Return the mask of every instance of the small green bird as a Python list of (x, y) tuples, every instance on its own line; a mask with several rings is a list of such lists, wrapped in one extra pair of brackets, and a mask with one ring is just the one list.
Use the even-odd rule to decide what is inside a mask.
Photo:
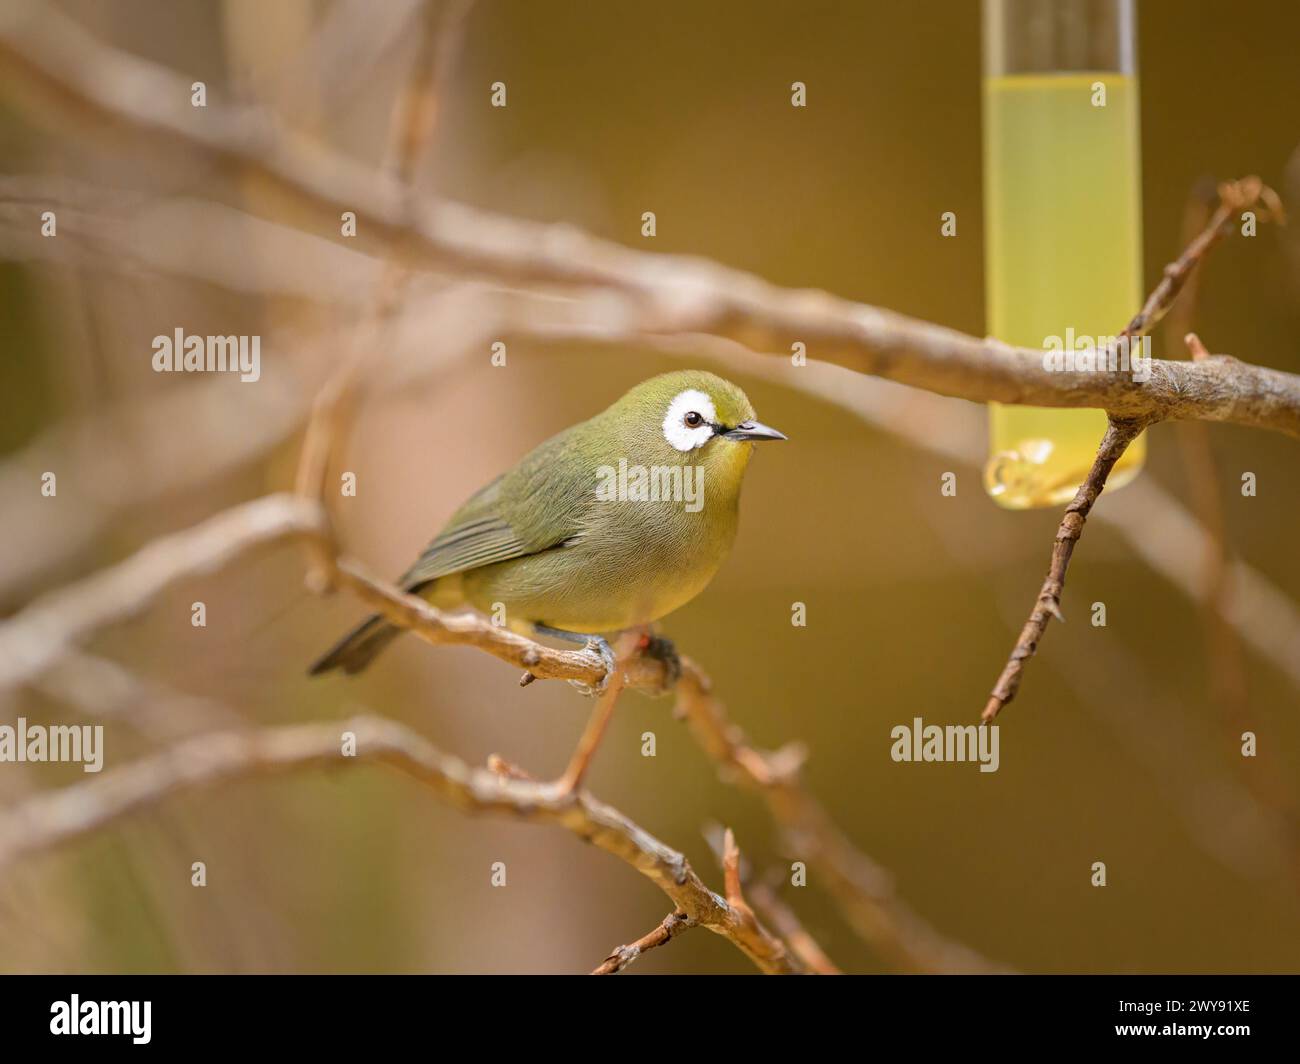
[[(680, 371), (657, 376), (636, 386), (603, 412), (552, 437), (469, 499), (400, 579), (400, 586), (442, 609), (469, 605), (489, 615), (503, 609), (510, 628), (594, 645), (612, 674), (614, 661), (609, 645), (600, 635), (648, 625), (688, 602), (705, 588), (731, 550), (737, 528), (740, 489), (755, 441), (787, 439), (783, 434), (756, 421), (752, 405), (740, 387), (706, 371)], [(340, 668), (349, 675), (363, 670), (402, 631), (376, 614), (357, 626), (310, 668), (312, 676)]]

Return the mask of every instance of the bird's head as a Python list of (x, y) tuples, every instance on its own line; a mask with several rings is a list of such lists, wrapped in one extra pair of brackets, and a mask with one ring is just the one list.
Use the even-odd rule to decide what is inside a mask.
[(630, 390), (608, 411), (625, 426), (624, 439), (633, 440), (646, 459), (660, 464), (701, 465), (724, 483), (742, 476), (755, 442), (787, 439), (782, 433), (757, 421), (753, 406), (740, 387), (706, 370), (684, 370), (653, 377)]

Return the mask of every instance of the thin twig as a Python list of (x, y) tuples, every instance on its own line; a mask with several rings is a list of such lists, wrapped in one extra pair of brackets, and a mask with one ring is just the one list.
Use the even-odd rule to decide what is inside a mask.
[[(358, 388), (384, 347), (384, 335), (399, 307), (410, 273), (399, 264), (388, 262), (377, 284), (368, 311), (354, 336), (351, 351), (315, 397), (295, 480), (295, 494), (319, 500), (324, 512), (329, 513), (332, 495), (327, 489), (327, 479), (333, 457), (349, 427)], [(413, 198), (413, 177), (434, 135), (438, 111), (435, 89), (439, 67), (451, 64), (467, 5), (460, 4), (447, 16), (456, 32), (444, 36), (440, 17), (427, 8), (423, 13), (423, 32), (408, 80), (393, 112), (390, 131), (390, 176)], [(320, 593), (331, 588), (335, 579), (333, 538), (327, 535), (306, 542), (308, 565), (306, 580), (309, 588)]]
[(1125, 328), (1117, 339), (1143, 336), (1151, 332), (1173, 305), (1205, 255), (1221, 240), (1232, 232), (1238, 223), (1238, 215), (1247, 210), (1260, 207), (1268, 220), (1281, 224), (1285, 222), (1285, 214), (1278, 196), (1256, 176), (1251, 175), (1235, 181), (1224, 182), (1218, 186), (1219, 203), (1206, 226), (1192, 238), (1179, 258), (1165, 267), (1160, 283), (1152, 290), (1143, 306)]
[(685, 913), (679, 910), (671, 913), (651, 931), (633, 943), (616, 947), (599, 966), (592, 971), (591, 975), (610, 975), (619, 974), (647, 951), (663, 946), (685, 930), (694, 925), (694, 921)]
[[(1247, 668), (1241, 637), (1227, 620), (1233, 592), (1225, 518), (1219, 495), (1219, 477), (1208, 426), (1199, 421), (1178, 424), (1176, 434), (1190, 489), (1191, 507), (1206, 533), (1201, 578), (1204, 591), (1200, 611), (1206, 655), (1215, 702), (1223, 706), (1226, 716), (1235, 720), (1244, 716), (1247, 697)], [(1164, 319), (1166, 349), (1172, 351), (1183, 343), (1195, 361), (1210, 357), (1195, 331), (1197, 298), (1203, 271), (1188, 271), (1181, 296)], [(1214, 192), (1213, 182), (1201, 181), (1189, 193), (1182, 224), (1182, 240), (1188, 247), (1208, 233), (1227, 232), (1231, 223), (1227, 197), (1217, 191), (1217, 211), (1213, 214), (1205, 183)]]
[[(1239, 743), (1242, 731), (1249, 726), (1249, 670), (1242, 634), (1232, 621), (1238, 595), (1220, 492), (1221, 481), (1208, 426), (1200, 422), (1185, 422), (1175, 427), (1189, 486), (1192, 508), (1205, 532), (1201, 571), (1200, 613), (1211, 704), (1218, 710), (1217, 719), (1226, 742)], [(1293, 885), (1300, 885), (1300, 821), (1295, 800), (1265, 743), (1254, 759), (1234, 758), (1240, 782), (1258, 806), (1271, 812), (1285, 842)], [(1174, 349), (1181, 337), (1194, 360), (1208, 357), (1208, 353), (1194, 331), (1200, 271), (1194, 271), (1187, 280), (1182, 297), (1165, 318), (1167, 348)], [(1184, 239), (1190, 242), (1198, 233), (1214, 228), (1205, 191), (1196, 187), (1189, 196), (1183, 223)], [(1221, 187), (1218, 192), (1222, 231), (1230, 233), (1237, 211)], [(1282, 221), (1280, 206), (1269, 210), (1274, 220)]]
[(981, 715), (982, 722), (988, 724), (1015, 697), (1020, 685), (1025, 664), (1034, 654), (1050, 619), (1054, 617), (1064, 623), (1060, 601), (1070, 560), (1089, 513), (1103, 490), (1112, 469), (1129, 445), (1147, 427), (1143, 421), (1119, 421), (1111, 418), (1092, 467), (1066, 510), (1056, 534), (1049, 569), (1040, 589), (1036, 602)]
[[(741, 887), (752, 903), (754, 909), (776, 932), (811, 973), (825, 975), (843, 974), (812, 936), (803, 926), (798, 917), (770, 884), (763, 879), (754, 876), (752, 866), (742, 858), (737, 850), (735, 857), (735, 871), (739, 880), (738, 895)], [(720, 866), (727, 871), (729, 858), (728, 843), (734, 841), (729, 830), (710, 823), (705, 830), (705, 837)]]
[(741, 855), (732, 830), (729, 826), (724, 832), (722, 861), (725, 895), (730, 910), (736, 917), (738, 923), (753, 939), (752, 946), (769, 951), (771, 963), (792, 964), (796, 970), (801, 970), (801, 964), (792, 960), (785, 944), (764, 931), (755, 914), (745, 898), (741, 881), (740, 870)]
[(786, 941), (790, 948), (810, 972), (821, 975), (838, 975), (843, 973), (803, 925), (793, 910), (771, 886), (759, 879), (747, 885), (747, 894), (755, 909), (780, 937)]

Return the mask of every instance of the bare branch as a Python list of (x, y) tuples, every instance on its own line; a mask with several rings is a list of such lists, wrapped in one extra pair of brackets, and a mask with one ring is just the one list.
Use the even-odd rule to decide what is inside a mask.
[[(381, 334), (399, 308), (401, 296), (409, 278), (408, 270), (389, 262), (375, 288), (365, 321), (354, 339), (352, 350), (314, 399), (295, 481), (295, 494), (319, 500), (324, 513), (329, 513), (329, 495), (325, 487), (331, 460), (351, 416), (350, 404), (359, 381), (382, 349)], [(452, 31), (443, 35), (441, 19), (428, 9), (423, 12), (424, 29), (412, 70), (393, 116), (390, 131), (391, 176), (411, 195), (416, 170), (434, 135), (439, 100), (435, 98), (436, 77), (452, 62), (468, 5), (460, 3), (446, 13)], [(331, 535), (307, 543), (308, 562), (307, 585), (318, 592), (329, 589), (334, 574)]]
[(138, 733), (154, 740), (178, 738), (199, 729), (215, 730), (244, 723), (234, 709), (208, 696), (179, 691), (152, 677), (144, 678), (116, 661), (73, 650), (65, 654), (35, 681), (34, 688), (47, 697), (72, 706), (87, 717), (105, 721), (122, 721)]
[[(1241, 637), (1227, 621), (1232, 589), (1225, 517), (1219, 498), (1219, 479), (1209, 429), (1202, 423), (1189, 422), (1178, 426), (1177, 438), (1189, 486), (1190, 504), (1206, 533), (1206, 547), (1201, 556), (1202, 585), (1205, 591), (1200, 610), (1212, 692), (1228, 718), (1244, 715), (1247, 698), (1247, 668)], [(1193, 330), (1200, 274), (1192, 271), (1184, 282), (1183, 297), (1164, 319), (1166, 345), (1171, 351), (1184, 342), (1194, 361), (1209, 357), (1208, 351)], [(1209, 200), (1200, 181), (1189, 195), (1183, 218), (1183, 242), (1190, 248), (1197, 241), (1227, 229), (1231, 198), (1220, 189), (1217, 214), (1212, 216)], [(1177, 264), (1166, 269), (1166, 281), (1177, 268)]]
[(816, 941), (805, 929), (793, 911), (780, 897), (776, 890), (764, 880), (753, 877), (751, 864), (746, 863), (734, 846), (734, 838), (730, 830), (711, 823), (706, 827), (705, 836), (725, 874), (737, 878), (734, 884), (728, 879), (728, 891), (742, 897), (741, 890), (753, 901), (754, 910), (760, 913), (811, 973), (826, 975), (842, 974)]
[[(446, 614), (416, 596), (406, 594), (369, 576), (358, 562), (344, 557), (336, 561), (337, 577), (341, 584), (395, 625), (409, 630), (431, 645), (452, 644), (474, 646), (530, 672), (539, 679), (577, 680), (597, 687), (605, 679), (605, 667), (599, 655), (585, 650), (556, 650), (491, 623), (478, 614)], [(630, 686), (653, 687), (663, 675), (662, 666), (655, 662), (638, 660), (628, 665)]]
[[(0, 69), (65, 116), (87, 124), (107, 118), (119, 129), (143, 135), (151, 144), (268, 178), (272, 186), (324, 212), (350, 209), (409, 264), (619, 294), (601, 310), (630, 332), (674, 337), (701, 334), (758, 348), (781, 348), (796, 339), (818, 346), (817, 355), (850, 367), (949, 395), (1051, 406), (1100, 406), (1112, 415), (1099, 458), (1118, 445), (1117, 457), (1142, 426), (1163, 418), (1227, 420), (1300, 435), (1300, 378), (1207, 355), (1190, 363), (1157, 362), (1151, 383), (1140, 386), (1118, 376), (1052, 373), (1041, 368), (1040, 353), (985, 341), (826, 295), (779, 289), (749, 275), (700, 260), (632, 252), (569, 230), (507, 220), (449, 203), (414, 200), (407, 172), (378, 182), (313, 145), (266, 138), (259, 116), (212, 108), (211, 121), (199, 129), (179, 96), (147, 91), (181, 84), (176, 75), (104, 48), (56, 12), (47, 21), (23, 23), (27, 7), (18, 5), (0, 17)], [(727, 758), (770, 797), (795, 800), (785, 822), (793, 839), (811, 839), (874, 935), (910, 966), (926, 971), (944, 945), (893, 902), (890, 888), (835, 830), (795, 783), (799, 757), (759, 754), (734, 734), (724, 735)], [(601, 681), (605, 668), (580, 652), (556, 652), (470, 617), (467, 626), (366, 575), (354, 561), (335, 558), (318, 508), (309, 527), (286, 530), (318, 550), (318, 568), (430, 642), (471, 642), (538, 675)], [(53, 610), (43, 600), (0, 630), (0, 651), (19, 651), (8, 682), (29, 678), (93, 628), (116, 619), (111, 610)], [(1059, 598), (1074, 541), (1110, 469), (1084, 483), (1058, 533), (1050, 575), (1025, 633), (1045, 609), (1026, 652), (1009, 663), (997, 690), (1009, 685), (997, 708), (1013, 698), (1021, 669), (1053, 614), (1059, 617)], [(1174, 265), (1125, 334), (1145, 332), (1167, 310), (1203, 253), (1230, 228), (1227, 215)], [(124, 572), (139, 556), (75, 588), (88, 597), (71, 605), (95, 607), (94, 582), (118, 574), (141, 604), (190, 568), (150, 560), (137, 571)], [(740, 890), (734, 842), (728, 872), (729, 911), (757, 926)], [(1235, 209), (1260, 200), (1271, 210), (1267, 189), (1253, 178), (1230, 187)], [(328, 458), (307, 466), (308, 444), (299, 495), (322, 496)], [(593, 718), (588, 734), (599, 740), (624, 676), (609, 678), (615, 693)], [(627, 682), (652, 687), (662, 682), (662, 667), (640, 662)], [(575, 790), (590, 757), (583, 742), (559, 793)], [(31, 656), (43, 615), (62, 642)], [(1136, 424), (1133, 434), (1117, 445), (1110, 432)], [(750, 948), (760, 954), (781, 944), (760, 940)], [(11, 664), (0, 653), (0, 685)], [(218, 565), (229, 556), (201, 550)], [(1044, 598), (1056, 573), (1055, 593)]]
[(740, 852), (731, 829), (727, 828), (724, 835), (722, 860), (727, 904), (731, 912), (735, 915), (739, 933), (743, 935), (754, 953), (767, 957), (770, 964), (794, 964), (797, 971), (801, 966), (793, 960), (784, 943), (768, 934), (745, 899), (742, 888), (740, 874)]
[(693, 661), (682, 658), (682, 675), (677, 684), (677, 708), (698, 744), (717, 763), (725, 778), (760, 791), (792, 854), (816, 870), (816, 880), (824, 884), (860, 936), (881, 953), (891, 966), (907, 972), (1000, 972), (1008, 970), (962, 944), (943, 937), (897, 896), (890, 874), (861, 851), (837, 828), (820, 804), (807, 791), (798, 777), (804, 754), (801, 747), (788, 747), (771, 754), (753, 748), (741, 729), (729, 720), (721, 703), (712, 693), (710, 681)]
[(785, 351), (796, 341), (804, 342), (817, 358), (942, 394), (981, 402), (1101, 408), (1120, 420), (1194, 419), (1224, 421), (1300, 435), (1300, 377), (1218, 356), (1195, 362), (1154, 361), (1150, 379), (1140, 384), (1119, 373), (1059, 372), (1044, 367), (1041, 351), (1015, 348), (818, 292), (783, 289), (752, 275), (701, 259), (628, 250), (567, 227), (522, 222), (445, 201), (423, 200), (414, 205), (399, 181), (381, 178), (316, 144), (285, 136), (268, 138), (259, 116), (208, 105), (202, 121), (195, 121), (184, 79), (160, 66), (105, 48), (72, 20), (47, 8), (15, 5), (0, 19), (0, 72), (51, 111), (84, 127), (134, 133), (180, 162), (199, 157), (237, 172), (257, 174), (301, 209), (318, 211), (323, 232), (343, 210), (355, 210), (361, 230), (398, 250), (411, 264), (516, 282), (615, 289), (631, 298), (624, 311), (638, 331), (649, 333), (704, 333), (736, 340), (759, 352)]
[[(248, 777), (316, 767), (341, 767), (370, 761), (390, 766), (426, 785), (448, 803), (462, 810), (509, 816), (526, 822), (555, 824), (623, 860), (654, 882), (686, 917), (731, 941), (762, 970), (770, 974), (795, 973), (800, 967), (762, 927), (737, 913), (700, 880), (686, 859), (620, 813), (582, 791), (566, 791), (555, 785), (503, 778), (442, 753), (415, 732), (395, 721), (364, 715), (344, 721), (208, 734), (193, 738), (91, 780), (29, 798), (0, 816), (0, 869), (18, 858), (76, 839), (184, 789), (221, 784)], [(347, 732), (355, 738), (355, 754), (348, 754)]]
[[(793, 375), (772, 362), (756, 362), (733, 349), (709, 352), (713, 360), (782, 386), (792, 388), (834, 406), (916, 448), (970, 468), (984, 452), (987, 430), (981, 410), (882, 381), (852, 376), (838, 367), (810, 366)], [(1195, 520), (1179, 498), (1160, 486), (1155, 477), (1143, 475), (1088, 519), (1111, 528), (1137, 558), (1193, 604), (1205, 604), (1208, 591), (1198, 568), (1186, 562), (1212, 550), (1212, 534)], [(1271, 578), (1236, 555), (1229, 560), (1235, 601), (1227, 620), (1255, 653), (1300, 689), (1300, 608)]]
[(1033, 655), (1050, 619), (1065, 620), (1059, 606), (1067, 570), (1074, 547), (1081, 535), (1088, 515), (1103, 489), (1112, 469), (1129, 445), (1146, 426), (1142, 421), (1119, 421), (1111, 419), (1091, 469), (1067, 509), (1056, 534), (1048, 573), (1042, 585), (1037, 600), (981, 715), (982, 722), (988, 724), (1016, 696), (1025, 664)]
[[(391, 0), (379, 6), (367, 0), (340, 0), (330, 6), (319, 31), (305, 50), (287, 63), (280, 81), (280, 91), (287, 97), (282, 107), (291, 114), (304, 108), (306, 97), (322, 110), (331, 111), (353, 99), (412, 30), (427, 8), (426, 0)], [(316, 83), (303, 74), (311, 71), (319, 72)], [(313, 88), (319, 90), (319, 97), (310, 97)]]
[(165, 588), (180, 578), (212, 572), (254, 547), (288, 538), (319, 535), (323, 525), (318, 505), (286, 495), (273, 495), (234, 507), (191, 528), (152, 541), (127, 560), (71, 586), (48, 593), (0, 626), (0, 690), (29, 680), (90, 633), (109, 624), (126, 619), (153, 601)]
[[(1248, 718), (1249, 671), (1242, 634), (1231, 621), (1237, 590), (1233, 578), (1224, 510), (1220, 498), (1220, 477), (1208, 426), (1195, 421), (1178, 425), (1177, 437), (1188, 481), (1191, 505), (1207, 535), (1200, 565), (1203, 594), (1200, 612), (1211, 704), (1216, 707), (1221, 730), (1228, 742), (1236, 744)], [(1259, 807), (1270, 812), (1282, 831), (1294, 883), (1300, 883), (1300, 816), (1285, 779), (1267, 747), (1258, 751), (1253, 766), (1238, 765), (1238, 780)], [(1193, 188), (1184, 211), (1183, 232), (1188, 244), (1212, 231), (1231, 231), (1238, 208), (1231, 189), (1218, 188), (1218, 212), (1224, 223), (1216, 230), (1203, 189)], [(1199, 274), (1193, 272), (1185, 284), (1183, 296), (1164, 321), (1168, 345), (1172, 348), (1182, 339), (1194, 360), (1209, 357), (1194, 329)], [(1268, 209), (1274, 220), (1283, 221), (1280, 203)]]
[[(812, 365), (792, 374), (774, 360), (753, 360), (734, 342), (718, 340), (712, 344), (691, 342), (692, 353), (828, 403), (923, 450), (968, 466), (984, 445), (979, 412), (974, 408), (882, 381), (848, 374), (840, 367)], [(1183, 562), (1212, 548), (1205, 529), (1195, 522), (1181, 501), (1146, 476), (1126, 488), (1123, 505), (1104, 507), (1090, 516), (1114, 529), (1133, 552), (1192, 602), (1204, 602), (1207, 592), (1196, 571)], [(1263, 573), (1235, 555), (1230, 561), (1236, 604), (1227, 620), (1251, 647), (1294, 685), (1300, 686), (1300, 614), (1291, 600)], [(403, 311), (413, 324), (436, 323), (445, 331), (456, 318), (472, 319), (474, 338), (518, 329), (543, 308), (560, 306), (523, 293), (489, 293), (481, 286), (467, 285), (464, 292), (434, 294)], [(220, 463), (200, 476), (224, 471), (229, 449), (219, 445), (236, 397), (213, 387), (197, 410), (182, 396), (156, 398), (151, 405), (159, 419), (155, 426), (144, 420), (136, 431), (161, 440), (182, 423), (204, 433), (211, 445), (192, 448)], [(85, 437), (74, 454), (53, 437), (32, 445), (30, 454), (0, 465), (0, 483), (34, 478), (50, 459), (38, 460), (39, 454), (56, 447), (72, 465), (87, 462), (95, 455), (113, 457), (105, 463), (116, 468), (127, 456), (112, 453), (120, 438), (110, 427), (122, 418), (135, 419), (136, 412), (114, 412), (74, 433), (72, 425), (56, 435)], [(49, 525), (39, 519), (40, 500), (31, 507), (7, 515), (23, 536), (19, 556), (25, 565), (42, 550), (50, 550), (45, 568), (62, 565), (75, 545), (39, 533)], [(309, 403), (287, 386), (267, 394), (265, 376), (254, 396), (268, 399), (256, 423), (260, 432), (268, 420), (275, 426), (257, 443), (260, 448), (281, 441)], [(146, 492), (174, 484), (173, 469), (149, 466), (149, 476), (129, 479), (123, 486), (133, 494), (114, 493), (102, 501), (116, 512), (126, 502), (143, 501)], [(581, 322), (593, 320), (590, 306), (565, 303), (563, 323), (547, 334), (553, 340), (593, 335)], [(408, 364), (383, 376), (386, 388), (394, 377), (405, 386), (434, 372), (431, 363), (413, 357)], [(547, 677), (599, 682), (594, 656), (569, 651), (580, 671), (546, 673)], [(0, 564), (0, 596), (13, 595), (22, 567), (6, 570)], [(73, 525), (94, 532), (110, 514), (92, 515), (82, 509)], [(628, 342), (633, 335), (615, 327), (597, 337), (608, 342)], [(521, 655), (529, 644), (525, 640), (503, 659), (529, 669)], [(632, 682), (633, 687), (653, 687), (661, 674), (651, 662), (653, 674)], [(132, 462), (146, 461), (164, 448), (145, 448), (129, 457)], [(662, 350), (681, 356), (684, 346), (660, 337)], [(90, 479), (118, 484), (122, 479), (103, 472)], [(8, 491), (16, 506), (31, 493)]]
[(683, 931), (695, 924), (687, 914), (675, 910), (650, 932), (628, 945), (620, 945), (590, 974), (595, 975), (608, 975), (619, 974), (647, 951), (665, 945)]
[[(322, 516), (318, 507), (294, 496), (275, 495), (229, 510), (192, 529), (157, 540), (127, 560), (79, 584), (55, 591), (0, 626), (0, 688), (29, 680), (97, 628), (142, 609), (169, 584), (188, 575), (208, 572), (256, 545), (288, 535), (320, 536)], [(825, 861), (856, 906), (882, 911), (877, 921), (892, 927), (880, 937), (892, 943), (891, 953), (908, 958), (909, 966), (943, 971), (948, 960), (969, 954), (961, 947), (948, 947), (894, 899), (885, 875), (862, 875), (861, 869), (875, 867), (838, 834), (825, 815), (791, 777), (793, 758), (758, 754), (725, 719), (700, 668), (686, 660), (678, 686), (679, 704), (700, 743), (721, 764), (741, 769), (750, 782), (764, 789), (779, 821), (809, 844), (808, 852)], [(593, 652), (553, 650), (471, 614), (448, 615), (367, 575), (358, 563), (342, 557), (335, 562), (339, 582), (394, 623), (434, 645), (457, 644), (476, 646), (541, 678), (574, 679), (596, 686), (606, 677), (603, 662)], [(669, 679), (662, 661), (635, 655), (618, 672), (627, 685), (660, 692)]]
[(1218, 187), (1219, 203), (1204, 229), (1192, 238), (1179, 258), (1165, 267), (1161, 281), (1150, 294), (1143, 306), (1122, 332), (1119, 338), (1147, 335), (1172, 307), (1200, 262), (1213, 246), (1234, 230), (1241, 212), (1261, 206), (1267, 218), (1280, 224), (1285, 222), (1285, 214), (1278, 196), (1256, 176), (1249, 176), (1236, 181), (1223, 183)]
[[(323, 516), (317, 503), (280, 493), (237, 506), (191, 528), (155, 540), (124, 561), (78, 583), (51, 592), (0, 624), (0, 689), (29, 681), (94, 631), (137, 613), (177, 580), (215, 571), (240, 555), (263, 544), (290, 538), (319, 539), (324, 530)], [(410, 630), (431, 645), (473, 645), (544, 679), (572, 679), (597, 687), (605, 678), (605, 667), (599, 655), (585, 650), (556, 650), (491, 624), (486, 618), (472, 614), (447, 614), (370, 576), (358, 562), (343, 556), (335, 562), (338, 581), (397, 626)], [(663, 663), (636, 657), (625, 667), (627, 684), (658, 691), (665, 682)]]
[(760, 880), (748, 885), (747, 891), (754, 908), (786, 943), (809, 971), (821, 975), (840, 975), (841, 971), (802, 924), (793, 910), (772, 887)]

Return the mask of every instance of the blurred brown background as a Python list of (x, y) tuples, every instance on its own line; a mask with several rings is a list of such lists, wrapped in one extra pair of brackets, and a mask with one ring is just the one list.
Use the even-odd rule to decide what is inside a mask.
[[(792, 442), (755, 455), (735, 554), (706, 594), (667, 620), (665, 631), (709, 671), (733, 716), (763, 746), (805, 740), (808, 783), (847, 833), (894, 874), (899, 892), (939, 930), (1006, 964), (1032, 971), (1295, 971), (1300, 965), (1295, 818), (1300, 696), (1282, 671), (1248, 653), (1245, 709), (1225, 723), (1196, 606), (1103, 524), (1091, 522), (1069, 576), (1065, 626), (1053, 625), (1001, 730), (1001, 770), (891, 762), (889, 731), (898, 722), (973, 722), (1038, 589), (1059, 512), (1004, 513), (982, 493), (972, 452), (953, 500), (938, 493), (946, 461), (734, 363), (727, 371)], [(632, 247), (706, 255), (788, 286), (813, 287), (983, 334), (978, 5), (479, 2), (472, 11), (422, 186), (475, 205), (541, 221), (567, 221)], [(0, 969), (7, 971), (584, 971), (664, 917), (668, 900), (630, 868), (559, 830), (461, 816), (403, 778), (367, 767), (260, 780), (177, 798), (74, 846), (23, 862), (0, 879)], [(0, 283), (4, 609), (128, 554), (154, 536), (291, 482), (299, 422), (257, 433), (272, 388), (308, 395), (344, 347), (329, 339), (292, 350), (264, 341), (262, 383), (152, 373), (149, 342), (155, 334), (338, 330), (357, 320), (352, 253), (328, 231), (321, 252), (273, 238), (226, 225), (167, 225), (169, 203), (204, 195), (216, 174), (160, 171), (138, 153), (35, 122), (0, 84), (0, 170), (141, 191), (138, 240), (171, 240), (182, 259), (282, 257), (303, 280), (300, 294), (186, 280), (115, 255), (54, 262), (31, 249), (32, 213), (2, 213)], [(590, 707), (563, 683), (516, 687), (517, 671), (481, 653), (405, 640), (364, 679), (308, 682), (304, 666), (362, 611), (343, 596), (322, 605), (301, 590), (301, 556), (285, 547), (172, 589), (143, 616), (94, 639), (90, 651), (208, 702), (186, 719), (106, 720), (108, 768), (186, 731), (223, 724), (323, 720), (365, 708), (400, 719), (473, 764), (495, 751), (541, 775), (560, 771)], [(365, 407), (346, 450), (360, 493), (338, 505), (349, 550), (394, 576), (463, 499), (541, 440), (679, 361), (651, 351), (513, 341), (503, 370), (478, 349)], [(1300, 142), (1299, 6), (1283, 3), (1144, 2), (1139, 23), (1146, 273), (1151, 284), (1179, 249), (1184, 202), (1196, 179), (1256, 173), (1285, 193), (1287, 160)], [(213, 100), (264, 101), (355, 160), (380, 165), (392, 107), (415, 51), (414, 33), (352, 71), (318, 69), (310, 42), (334, 6), (327, 2), (60, 3), (103, 41), (207, 82)], [(592, 791), (680, 849), (713, 886), (722, 881), (700, 831), (706, 821), (730, 824), (755, 865), (789, 864), (757, 799), (722, 782), (661, 699), (626, 696), (589, 780)], [(1300, 290), (1284, 236), (1266, 226), (1255, 240), (1227, 240), (1205, 269), (1195, 327), (1213, 350), (1300, 372)], [(1210, 429), (1229, 544), (1295, 602), (1300, 599), (1296, 441), (1219, 425)], [(845, 970), (884, 971), (813, 879), (785, 897)], [(639, 961), (634, 972), (750, 971), (723, 939), (696, 930)], [(1190, 505), (1180, 426), (1157, 426), (1145, 474)], [(1251, 797), (1237, 734), (1253, 729), (1284, 786), (1271, 804)], [(75, 769), (0, 766), (0, 802), (81, 778)], [(82, 720), (40, 687), (8, 695), (0, 719)], [(184, 390), (218, 396), (216, 422), (150, 420)], [(59, 468), (58, 499), (35, 501), (45, 468)], [(509, 107), (489, 108), (489, 84), (507, 83)], [(1110, 626), (1090, 627), (1087, 605), (1105, 601)], [(940, 239), (940, 213), (957, 213), (959, 237)], [(808, 603), (809, 627), (790, 627), (791, 602)], [(193, 860), (207, 862), (209, 887), (188, 885)], [(489, 886), (491, 862), (507, 862), (509, 886)], [(808, 108), (789, 107), (794, 80), (808, 84)], [(1258, 474), (1258, 498), (1240, 496), (1243, 470)], [(189, 625), (194, 600), (207, 602), (208, 628)], [(1095, 860), (1107, 862), (1109, 886), (1089, 886)], [(657, 238), (639, 236), (645, 210), (657, 212)], [(43, 548), (66, 539), (73, 548), (36, 565)], [(639, 755), (644, 731), (657, 734), (658, 757)], [(411, 341), (436, 352), (437, 332)]]

